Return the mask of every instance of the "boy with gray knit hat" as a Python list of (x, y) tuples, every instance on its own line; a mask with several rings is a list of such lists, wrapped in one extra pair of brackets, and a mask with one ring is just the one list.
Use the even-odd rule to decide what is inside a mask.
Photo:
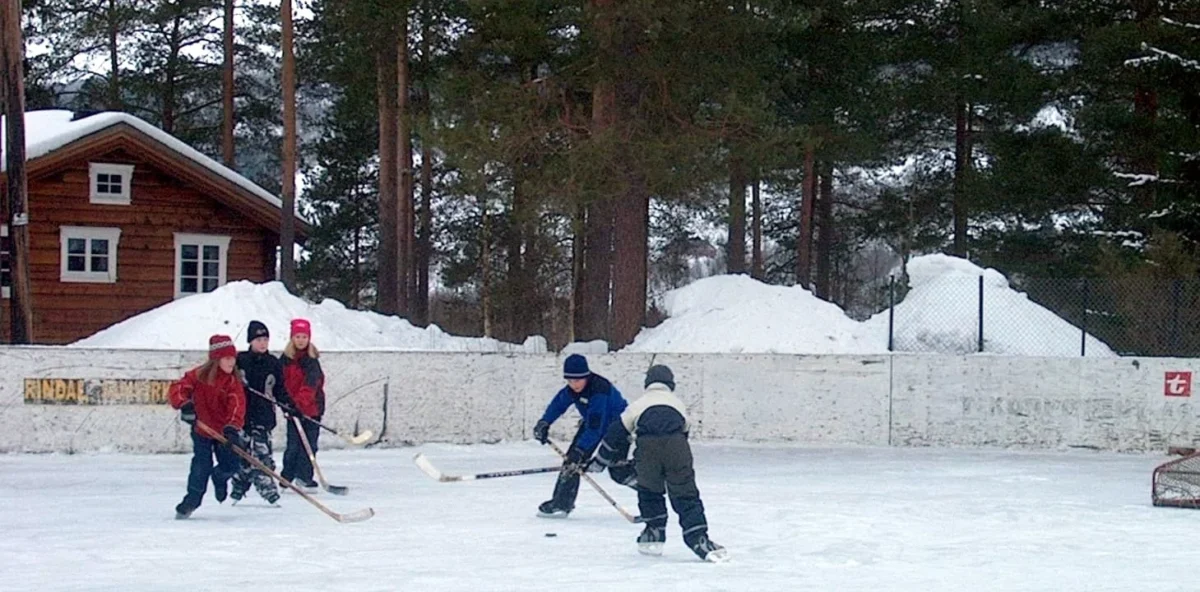
[(727, 560), (726, 550), (708, 538), (704, 508), (696, 485), (692, 454), (688, 440), (689, 425), (685, 405), (674, 393), (675, 385), (672, 369), (664, 365), (654, 365), (648, 371), (644, 381), (645, 391), (642, 397), (630, 403), (618, 421), (612, 423), (600, 445), (596, 461), (603, 466), (616, 464), (627, 459), (632, 438), (636, 438), (637, 446), (634, 452), (639, 509), (645, 526), (638, 539), (640, 553), (661, 556), (668, 516), (664, 494), (669, 496), (671, 504), (678, 516), (685, 544), (702, 559), (714, 562)]

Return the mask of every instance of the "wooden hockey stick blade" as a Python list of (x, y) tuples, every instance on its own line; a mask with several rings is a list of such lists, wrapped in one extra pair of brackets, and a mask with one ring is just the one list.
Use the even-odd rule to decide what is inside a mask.
[(229, 444), (224, 436), (198, 419), (195, 425), (203, 432), (222, 444), (228, 445), (233, 452), (259, 470), (267, 474), (286, 487), (294, 491), (311, 504), (327, 515), (340, 523), (348, 523), (364, 521), (374, 516), (374, 509), (368, 508), (347, 514), (335, 512), (322, 504), (310, 495), (281, 476), (242, 448)]
[(373, 437), (373, 433), (371, 430), (367, 430), (353, 437), (346, 436), (342, 434), (337, 434), (344, 440), (355, 445), (362, 445), (369, 441)]
[(422, 453), (417, 453), (414, 457), (414, 463), (427, 475), (436, 480), (444, 482), (460, 480), (452, 477), (448, 477), (440, 472)]
[(315, 453), (312, 448), (303, 429), (299, 419), (293, 416), (292, 420), (297, 428), (297, 432), (309, 458), (311, 464), (315, 472), (321, 487), (331, 494), (340, 495), (347, 495), (349, 491), (348, 487), (330, 485), (325, 479), (319, 465), (316, 460)]
[(507, 477), (536, 474), (561, 471), (561, 467), (559, 466), (489, 472), (465, 475), (447, 475), (438, 470), (423, 453), (419, 453), (414, 456), (414, 463), (424, 472), (432, 478), (441, 482), (448, 482), (467, 481)]
[[(630, 523), (639, 523), (639, 517), (635, 516), (623, 507), (613, 498), (585, 471), (577, 473), (607, 501)], [(548, 443), (556, 453), (565, 460), (567, 458), (566, 454), (557, 444), (552, 441), (548, 441)]]

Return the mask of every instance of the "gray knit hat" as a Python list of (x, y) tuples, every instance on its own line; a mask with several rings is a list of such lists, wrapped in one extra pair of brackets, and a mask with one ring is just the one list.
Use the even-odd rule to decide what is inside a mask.
[(648, 369), (645, 379), (644, 386), (648, 388), (651, 384), (658, 383), (666, 385), (670, 390), (675, 391), (675, 385), (673, 371), (667, 365), (654, 365)]

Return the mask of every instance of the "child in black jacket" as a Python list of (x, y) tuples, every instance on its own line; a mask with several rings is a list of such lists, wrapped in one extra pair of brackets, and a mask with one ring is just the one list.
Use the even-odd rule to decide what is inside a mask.
[(611, 424), (599, 448), (597, 462), (602, 466), (618, 465), (627, 458), (631, 437), (637, 437), (634, 457), (640, 513), (646, 525), (638, 539), (639, 551), (645, 554), (658, 555), (662, 553), (668, 516), (664, 494), (668, 494), (672, 506), (678, 515), (685, 544), (702, 559), (718, 563), (727, 559), (726, 549), (709, 539), (704, 507), (696, 485), (692, 454), (688, 440), (689, 425), (685, 405), (674, 393), (675, 386), (673, 373), (666, 365), (654, 365), (647, 371), (644, 385), (646, 390), (642, 397), (630, 403), (618, 421)]
[[(267, 467), (275, 469), (272, 453), (271, 433), (276, 425), (276, 405), (269, 400), (268, 396), (285, 405), (291, 404), (283, 383), (281, 361), (269, 353), (269, 332), (266, 326), (258, 321), (250, 321), (247, 336), (250, 345), (248, 350), (237, 354), (237, 365), (241, 373), (246, 393), (245, 431), (248, 437), (247, 445), (251, 453)], [(274, 504), (280, 496), (276, 483), (270, 476), (247, 463), (243, 463), (241, 470), (233, 477), (230, 495), (235, 501), (242, 499), (252, 483), (263, 498), (269, 503)]]

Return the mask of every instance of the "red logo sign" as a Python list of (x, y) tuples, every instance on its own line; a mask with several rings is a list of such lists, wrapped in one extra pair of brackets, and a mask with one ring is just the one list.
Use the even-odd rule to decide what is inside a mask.
[(1178, 371), (1178, 372), (1166, 371), (1164, 381), (1164, 396), (1191, 397), (1192, 377), (1192, 371)]

